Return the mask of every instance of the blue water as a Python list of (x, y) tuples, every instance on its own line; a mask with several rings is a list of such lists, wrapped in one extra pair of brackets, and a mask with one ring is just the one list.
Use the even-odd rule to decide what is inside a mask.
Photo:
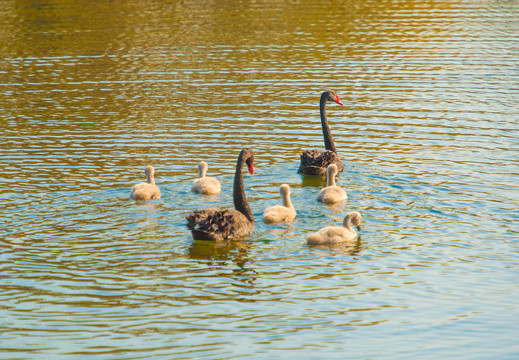
[[(83, 4), (58, 0), (39, 5), (8, 2), (0, 7), (0, 115), (1, 145), (0, 240), (0, 359), (166, 359), (351, 358), (360, 359), (517, 358), (519, 234), (518, 219), (519, 88), (518, 1), (344, 2), (318, 4), (307, 1), (193, 2), (133, 1)], [(246, 194), (258, 224), (251, 236), (224, 244), (193, 240), (184, 219), (194, 209), (213, 206), (232, 207), (232, 183), (237, 155), (244, 146), (255, 149), (256, 174), (244, 176)], [(345, 168), (337, 183), (348, 191), (347, 203), (329, 207), (314, 201), (325, 180), (298, 176), (299, 156), (304, 149), (323, 148), (318, 109), (319, 94), (328, 87), (337, 90), (345, 106), (328, 105), (330, 127)], [(338, 225), (351, 209), (363, 214), (362, 232), (354, 244), (331, 247), (307, 247), (305, 235), (327, 225)], [(293, 224), (267, 225), (260, 220), (265, 207), (280, 203), (279, 184), (289, 183), (298, 217)], [(143, 180), (145, 165), (153, 164), (163, 198), (143, 204), (129, 199), (130, 186)], [(209, 163), (209, 175), (220, 178), (223, 190), (220, 196), (204, 197), (189, 192), (200, 160)]]

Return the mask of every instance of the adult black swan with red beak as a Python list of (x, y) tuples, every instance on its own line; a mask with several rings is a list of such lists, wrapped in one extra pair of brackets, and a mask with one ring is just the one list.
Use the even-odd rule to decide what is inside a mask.
[(254, 153), (252, 149), (246, 148), (241, 151), (237, 162), (234, 180), (233, 195), (234, 209), (222, 209), (212, 208), (201, 210), (196, 210), (186, 217), (188, 227), (192, 232), (193, 238), (199, 240), (212, 240), (214, 241), (232, 239), (242, 237), (251, 233), (255, 226), (255, 220), (252, 212), (245, 195), (243, 180), (243, 165), (246, 163), (249, 173), (254, 174)]
[(338, 155), (328, 123), (326, 113), (326, 102), (332, 101), (342, 106), (343, 104), (334, 90), (327, 90), (322, 93), (320, 100), (320, 115), (325, 147), (325, 151), (313, 150), (307, 150), (302, 153), (300, 166), (298, 172), (304, 175), (321, 175), (326, 173), (327, 167), (331, 164), (336, 164), (339, 172), (343, 171), (344, 167)]

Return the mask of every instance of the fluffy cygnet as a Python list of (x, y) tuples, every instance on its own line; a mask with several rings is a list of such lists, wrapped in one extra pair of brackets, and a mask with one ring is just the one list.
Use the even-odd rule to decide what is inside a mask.
[(318, 195), (317, 200), (322, 202), (326, 204), (330, 204), (346, 200), (347, 196), (346, 191), (340, 187), (336, 185), (335, 181), (335, 177), (338, 171), (337, 166), (338, 165), (332, 164), (327, 167), (327, 186), (321, 190)]
[(207, 177), (206, 174), (208, 167), (207, 163), (205, 161), (201, 161), (198, 166), (199, 172), (199, 178), (193, 181), (193, 185), (191, 191), (205, 195), (210, 195), (219, 194), (221, 191), (221, 185), (219, 181), (215, 178), (211, 177)]
[(294, 220), (297, 214), (295, 209), (291, 202), (290, 195), (290, 188), (288, 184), (282, 184), (280, 187), (280, 192), (283, 201), (283, 205), (277, 205), (266, 208), (263, 215), (263, 219), (266, 223), (285, 222), (289, 222)]
[(307, 236), (307, 243), (310, 245), (335, 244), (346, 242), (353, 240), (357, 237), (357, 233), (353, 227), (357, 227), (360, 232), (361, 214), (355, 211), (347, 214), (343, 222), (343, 226), (331, 226), (325, 227), (314, 233)]
[(146, 178), (147, 178), (146, 182), (141, 183), (137, 184), (132, 187), (130, 197), (137, 200), (155, 200), (160, 199), (161, 195), (159, 187), (155, 185), (154, 175), (155, 171), (152, 165), (148, 165), (145, 170)]

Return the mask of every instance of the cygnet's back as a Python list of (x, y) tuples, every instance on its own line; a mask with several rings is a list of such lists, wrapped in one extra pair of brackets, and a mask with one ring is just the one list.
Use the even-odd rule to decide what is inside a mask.
[(210, 195), (219, 194), (221, 191), (221, 185), (219, 181), (215, 178), (211, 177), (207, 177), (206, 174), (208, 167), (207, 163), (205, 161), (201, 161), (198, 166), (199, 172), (199, 178), (193, 181), (193, 185), (191, 191), (197, 193), (205, 195)]
[(290, 188), (288, 184), (282, 184), (280, 187), (280, 193), (282, 197), (283, 201), (283, 205), (277, 205), (266, 208), (263, 215), (263, 219), (266, 223), (285, 222), (289, 222), (294, 220), (297, 214), (295, 209), (291, 202), (290, 195)]
[(136, 200), (156, 200), (160, 199), (161, 195), (159, 187), (155, 185), (154, 175), (155, 171), (152, 165), (148, 165), (145, 170), (146, 178), (147, 176), (147, 181), (142, 183), (137, 184), (132, 187), (130, 197)]
[(330, 204), (346, 200), (347, 196), (346, 191), (340, 187), (336, 185), (335, 181), (335, 177), (338, 171), (336, 164), (330, 164), (327, 169), (327, 186), (321, 190), (318, 195), (317, 200), (322, 202), (326, 204)]
[(343, 222), (343, 226), (330, 226), (323, 228), (316, 232), (307, 236), (307, 243), (310, 245), (336, 244), (346, 242), (353, 240), (357, 237), (357, 233), (353, 227), (357, 227), (360, 232), (361, 214), (355, 211), (347, 214)]

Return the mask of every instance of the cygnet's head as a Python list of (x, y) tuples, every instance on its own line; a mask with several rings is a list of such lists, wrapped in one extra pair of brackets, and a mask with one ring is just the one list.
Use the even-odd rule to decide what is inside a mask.
[(206, 162), (205, 161), (201, 161), (198, 166), (199, 172), (200, 177), (201, 177), (205, 176), (206, 172), (207, 172), (208, 166)]
[(361, 231), (361, 227), (360, 225), (362, 218), (361, 214), (359, 212), (355, 211), (348, 213), (343, 222), (343, 226), (347, 227), (348, 222), (353, 226), (357, 228), (360, 232)]
[(336, 175), (338, 173), (338, 169), (336, 164), (330, 164), (327, 168), (327, 175), (328, 177), (332, 177)]
[(282, 184), (280, 187), (280, 192), (281, 196), (291, 195), (290, 194), (290, 186), (287, 184)]
[(151, 165), (147, 165), (147, 167), (145, 169), (145, 173), (147, 177), (149, 176), (153, 176), (155, 171), (154, 167)]

